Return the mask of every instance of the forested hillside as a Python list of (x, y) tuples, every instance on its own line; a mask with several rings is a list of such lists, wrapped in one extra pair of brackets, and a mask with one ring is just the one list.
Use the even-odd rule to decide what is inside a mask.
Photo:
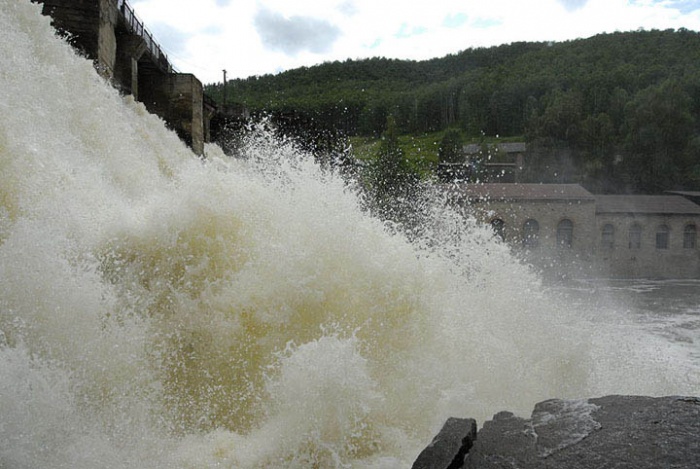
[[(388, 116), (392, 114), (399, 134), (413, 134), (458, 129), (465, 138), (519, 136), (529, 144), (528, 168), (541, 181), (579, 182), (598, 192), (622, 191), (655, 192), (673, 188), (700, 189), (700, 34), (687, 30), (653, 30), (598, 35), (593, 38), (556, 43), (516, 43), (497, 47), (472, 49), (441, 58), (418, 62), (379, 58), (330, 63), (226, 83), (229, 102), (245, 104), (255, 116), (266, 114), (292, 134), (304, 134), (311, 141), (351, 136), (379, 136), (384, 131)], [(207, 93), (220, 101), (222, 83), (207, 86)]]

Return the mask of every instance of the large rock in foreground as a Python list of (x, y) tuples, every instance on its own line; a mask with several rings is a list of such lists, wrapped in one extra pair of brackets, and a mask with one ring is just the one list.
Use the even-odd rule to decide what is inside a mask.
[(428, 447), (421, 452), (411, 468), (414, 469), (459, 469), (463, 467), (464, 459), (476, 439), (477, 431), (476, 421), (473, 419), (467, 419), (449, 418), (446, 422), (441, 430)]
[(549, 400), (537, 404), (530, 419), (519, 418), (508, 412), (501, 412), (485, 423), (469, 449), (462, 467), (468, 469), (597, 469), (601, 468), (668, 469), (700, 469), (700, 397), (670, 397), (608, 396), (602, 398), (583, 400)]

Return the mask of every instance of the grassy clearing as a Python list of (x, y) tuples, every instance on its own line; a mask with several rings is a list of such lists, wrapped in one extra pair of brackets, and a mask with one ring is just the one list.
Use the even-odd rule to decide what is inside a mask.
[[(439, 161), (438, 157), (440, 144), (444, 136), (445, 131), (416, 135), (407, 135), (399, 136), (399, 142), (409, 163), (422, 175), (429, 175), (433, 173)], [(378, 151), (380, 139), (372, 137), (351, 137), (352, 154), (358, 160), (367, 162), (374, 159)], [(475, 138), (464, 138), (464, 144), (481, 143), (485, 140), (487, 144), (523, 141), (523, 137), (498, 138), (486, 138), (482, 140)]]

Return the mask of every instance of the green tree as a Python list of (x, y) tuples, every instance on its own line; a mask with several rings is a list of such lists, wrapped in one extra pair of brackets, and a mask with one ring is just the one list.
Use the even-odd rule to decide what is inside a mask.
[(616, 183), (614, 176), (615, 133), (611, 117), (604, 113), (600, 113), (596, 115), (590, 115), (582, 121), (579, 148), (580, 153), (579, 157), (586, 176), (588, 189), (597, 192), (612, 192)]
[(689, 144), (694, 134), (695, 121), (690, 112), (691, 99), (677, 80), (667, 80), (659, 85), (653, 85), (638, 92), (626, 108), (626, 118), (625, 127), (626, 133), (624, 163), (626, 179), (633, 190), (651, 193), (657, 193), (676, 186), (689, 169)]
[(582, 97), (579, 92), (572, 90), (563, 91), (559, 90), (555, 90), (543, 99), (546, 104), (542, 115), (540, 116), (538, 124), (538, 131), (539, 137), (553, 141), (558, 142), (574, 143), (579, 136), (580, 126), (583, 112), (582, 109)]
[(382, 218), (404, 223), (411, 217), (411, 206), (414, 202), (419, 182), (418, 174), (409, 164), (399, 143), (395, 119), (391, 114), (387, 118), (386, 130), (382, 136), (377, 154), (371, 166), (370, 182), (374, 200), (374, 207)]
[(438, 149), (439, 162), (452, 163), (458, 163), (463, 162), (464, 158), (463, 149), (463, 141), (461, 132), (456, 129), (449, 129), (445, 132)]

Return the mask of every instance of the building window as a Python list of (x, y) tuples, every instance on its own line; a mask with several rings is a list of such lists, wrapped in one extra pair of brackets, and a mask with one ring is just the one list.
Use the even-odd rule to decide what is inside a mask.
[(642, 230), (641, 225), (634, 223), (636, 224), (631, 225), (629, 231), (629, 249), (641, 249)]
[(687, 249), (696, 249), (697, 230), (695, 224), (689, 224), (684, 227), (683, 247)]
[(572, 248), (573, 230), (573, 221), (566, 219), (559, 221), (557, 229), (557, 243), (560, 247), (567, 248)]
[(659, 225), (656, 232), (656, 249), (669, 249), (669, 230), (668, 226), (664, 225)]
[(527, 248), (534, 248), (538, 246), (539, 242), (539, 223), (533, 219), (529, 219), (524, 222), (523, 228), (523, 246)]
[(491, 226), (493, 230), (497, 237), (498, 237), (502, 240), (505, 240), (505, 224), (503, 220), (496, 218), (491, 221)]
[(605, 224), (602, 229), (601, 240), (601, 244), (603, 248), (608, 249), (613, 249), (614, 245), (614, 228), (612, 224)]

